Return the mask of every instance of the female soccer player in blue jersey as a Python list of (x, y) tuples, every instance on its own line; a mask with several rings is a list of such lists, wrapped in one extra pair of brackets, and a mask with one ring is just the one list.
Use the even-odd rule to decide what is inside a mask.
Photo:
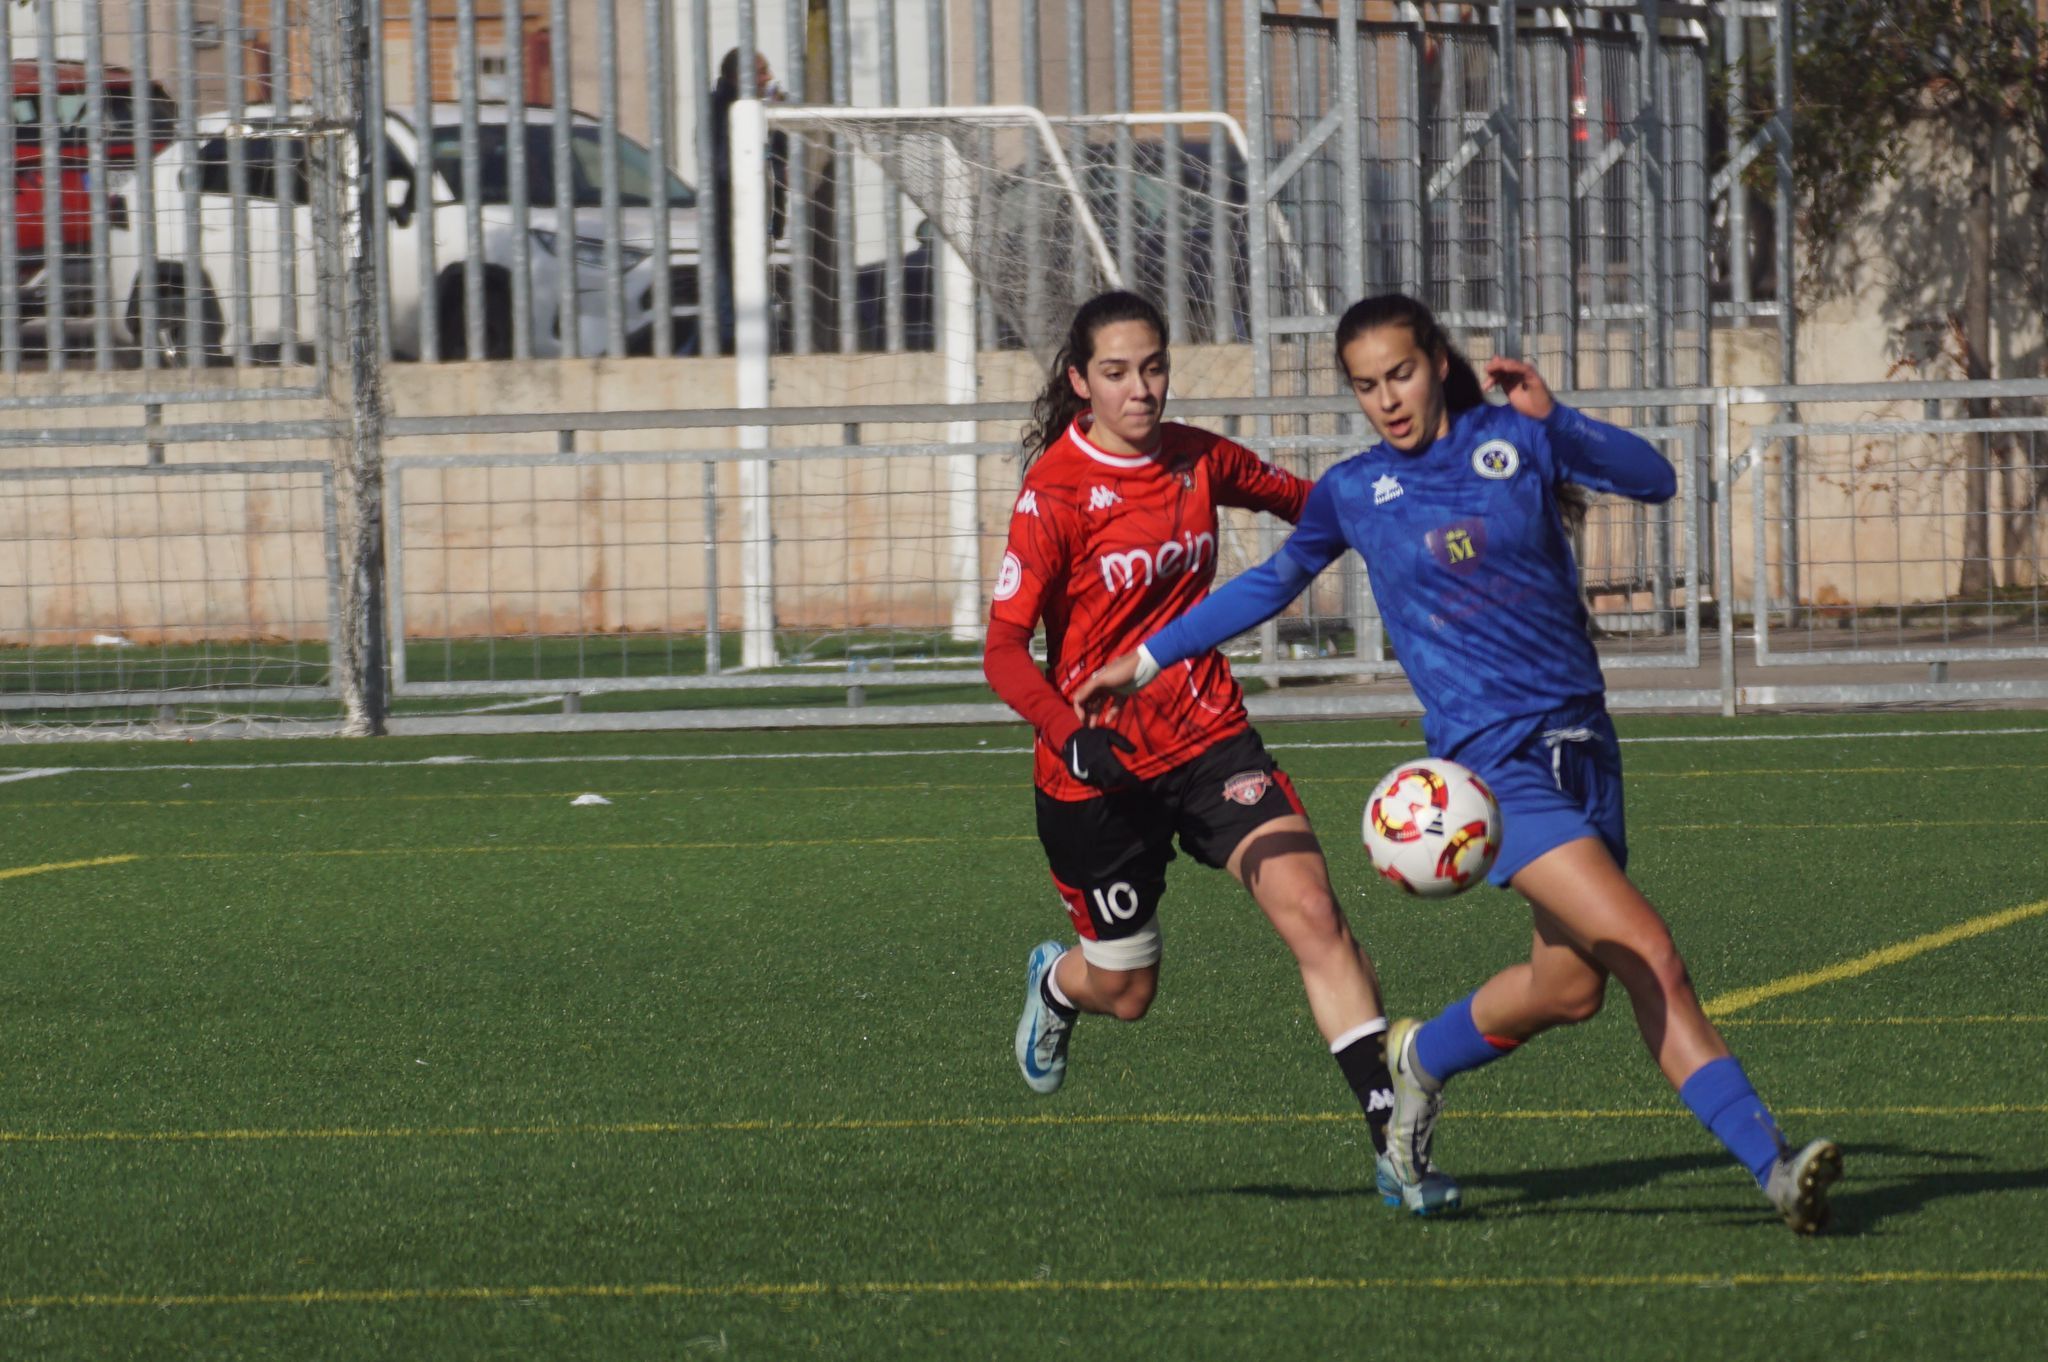
[[(1381, 440), (1318, 481), (1297, 528), (1279, 552), (1105, 667), (1075, 697), (1085, 703), (1102, 690), (1140, 686), (1184, 657), (1215, 646), (1278, 613), (1349, 546), (1361, 552), (1393, 645), (1424, 708), (1428, 750), (1478, 771), (1503, 808), (1503, 846), (1490, 878), (1527, 899), (1535, 922), (1531, 954), (1427, 1022), (1397, 1021), (1388, 1035), (1395, 1094), (1388, 1158), (1405, 1187), (1436, 1177), (1429, 1151), (1446, 1081), (1503, 1056), (1542, 1031), (1587, 1020), (1599, 1010), (1611, 975), (1627, 992), (1645, 1043), (1686, 1105), (1752, 1174), (1790, 1227), (1810, 1235), (1828, 1221), (1827, 1190), (1842, 1170), (1838, 1147), (1818, 1139), (1793, 1152), (1701, 1006), (1664, 920), (1627, 877), (1620, 758), (1561, 508), (1565, 484), (1661, 503), (1676, 492), (1673, 468), (1644, 440), (1557, 403), (1534, 368), (1506, 357), (1486, 363), (1487, 383), (1506, 395), (1505, 407), (1485, 404), (1478, 378), (1422, 303), (1403, 295), (1379, 295), (1351, 307), (1336, 335), (1337, 364)], [(1406, 1200), (1425, 1213), (1445, 1198)]]

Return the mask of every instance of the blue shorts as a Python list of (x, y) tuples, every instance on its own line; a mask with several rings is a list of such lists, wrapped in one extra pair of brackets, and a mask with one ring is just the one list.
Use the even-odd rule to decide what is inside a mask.
[(1621, 868), (1627, 865), (1621, 762), (1617, 736), (1603, 703), (1596, 697), (1543, 714), (1496, 725), (1471, 737), (1450, 757), (1477, 772), (1493, 791), (1503, 816), (1503, 845), (1488, 878), (1494, 885), (1506, 888), (1514, 875), (1547, 852), (1582, 837), (1599, 836)]

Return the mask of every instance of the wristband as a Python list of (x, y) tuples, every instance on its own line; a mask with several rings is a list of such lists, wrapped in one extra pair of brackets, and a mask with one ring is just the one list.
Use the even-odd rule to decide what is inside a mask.
[(1133, 690), (1144, 687), (1161, 672), (1160, 666), (1146, 646), (1140, 645), (1138, 652), (1138, 661), (1131, 685)]

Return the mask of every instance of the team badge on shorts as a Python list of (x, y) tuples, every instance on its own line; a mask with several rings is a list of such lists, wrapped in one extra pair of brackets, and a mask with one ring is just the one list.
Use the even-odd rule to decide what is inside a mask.
[(1504, 480), (1513, 476), (1519, 467), (1520, 458), (1518, 449), (1506, 440), (1494, 439), (1480, 444), (1472, 453), (1472, 468), (1482, 477), (1494, 480)]
[(1269, 774), (1263, 771), (1253, 770), (1234, 775), (1224, 782), (1222, 793), (1224, 798), (1247, 807), (1255, 806), (1270, 787), (1271, 781)]

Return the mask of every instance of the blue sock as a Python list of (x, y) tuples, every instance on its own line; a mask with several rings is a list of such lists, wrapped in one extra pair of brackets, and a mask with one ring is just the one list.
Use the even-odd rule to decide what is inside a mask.
[(1679, 1097), (1695, 1116), (1763, 1185), (1781, 1149), (1777, 1126), (1736, 1059), (1730, 1056), (1713, 1060), (1698, 1069), (1680, 1086)]
[(1414, 1040), (1414, 1057), (1423, 1070), (1441, 1084), (1453, 1076), (1499, 1059), (1516, 1047), (1514, 1042), (1504, 1042), (1482, 1035), (1472, 1017), (1472, 1001), (1475, 993), (1455, 1002), (1420, 1028)]

